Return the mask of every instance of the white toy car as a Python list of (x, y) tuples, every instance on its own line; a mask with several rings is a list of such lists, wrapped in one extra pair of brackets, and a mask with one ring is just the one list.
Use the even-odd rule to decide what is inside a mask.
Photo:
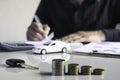
[(43, 54), (57, 52), (61, 52), (65, 53), (69, 52), (71, 48), (70, 48), (69, 44), (65, 43), (61, 41), (52, 41), (47, 43), (46, 43), (40, 46), (36, 46), (33, 48), (33, 52), (37, 54)]

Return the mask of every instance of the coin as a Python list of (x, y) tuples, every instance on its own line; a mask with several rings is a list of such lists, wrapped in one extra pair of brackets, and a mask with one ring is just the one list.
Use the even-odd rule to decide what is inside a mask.
[(69, 64), (68, 65), (68, 75), (78, 75), (79, 73), (79, 64), (73, 63)]
[(84, 75), (91, 75), (92, 71), (92, 66), (86, 66), (88, 65), (84, 66), (81, 66), (81, 74)]
[(63, 59), (53, 59), (52, 62), (52, 74), (55, 75), (64, 75), (65, 71), (65, 60)]
[(104, 69), (97, 68), (93, 70), (93, 74), (96, 75), (104, 75)]

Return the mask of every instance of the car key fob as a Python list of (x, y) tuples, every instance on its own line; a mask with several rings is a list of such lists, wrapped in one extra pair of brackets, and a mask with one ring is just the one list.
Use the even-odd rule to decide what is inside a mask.
[(20, 59), (16, 59), (12, 58), (13, 59), (8, 59), (6, 60), (6, 64), (10, 66), (11, 67), (22, 67), (21, 64), (25, 64), (25, 61)]
[(29, 65), (25, 64), (25, 61), (21, 59), (17, 59), (11, 58), (12, 59), (8, 59), (6, 60), (6, 64), (10, 66), (11, 67), (19, 67), (31, 69), (36, 69), (36, 70), (40, 68)]

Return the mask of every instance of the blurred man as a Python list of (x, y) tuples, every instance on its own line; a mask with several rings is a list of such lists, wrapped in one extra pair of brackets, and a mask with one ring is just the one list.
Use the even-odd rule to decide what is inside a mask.
[(30, 40), (34, 40), (36, 41), (44, 39), (51, 31), (53, 31), (55, 35), (54, 37), (63, 41), (68, 42), (84, 42), (103, 41), (120, 41), (120, 30), (116, 30), (115, 28), (116, 24), (120, 23), (120, 0), (41, 0), (41, 2), (36, 13), (40, 19), (42, 23), (43, 24), (47, 24), (42, 28), (38, 23), (34, 22), (29, 26), (27, 33), (27, 39)]

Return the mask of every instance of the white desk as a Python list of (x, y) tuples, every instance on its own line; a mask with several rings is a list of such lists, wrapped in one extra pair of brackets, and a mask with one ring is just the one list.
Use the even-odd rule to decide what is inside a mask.
[[(68, 54), (64, 54), (64, 55), (60, 53), (44, 55), (36, 55), (34, 54), (30, 51), (25, 51), (23, 52), (0, 52), (0, 80), (119, 80), (120, 78), (120, 74), (119, 76), (120, 70), (120, 59), (116, 58), (110, 58), (98, 57), (84, 56), (72, 55), (72, 56)], [(66, 60), (66, 65), (70, 63), (77, 63), (81, 65), (79, 66), (86, 65), (90, 65), (94, 68), (101, 68), (105, 69), (105, 73), (104, 77), (102, 76), (97, 76), (93, 75), (89, 76), (82, 75), (76, 76), (71, 76), (67, 75), (63, 76), (53, 76), (50, 74), (52, 70), (51, 69), (51, 60), (55, 58), (61, 58)], [(35, 70), (19, 68), (9, 68), (4, 64), (6, 59), (8, 59), (9, 58), (16, 58), (23, 59), (27, 62), (25, 63), (32, 65), (37, 66), (41, 69), (38, 70)]]

